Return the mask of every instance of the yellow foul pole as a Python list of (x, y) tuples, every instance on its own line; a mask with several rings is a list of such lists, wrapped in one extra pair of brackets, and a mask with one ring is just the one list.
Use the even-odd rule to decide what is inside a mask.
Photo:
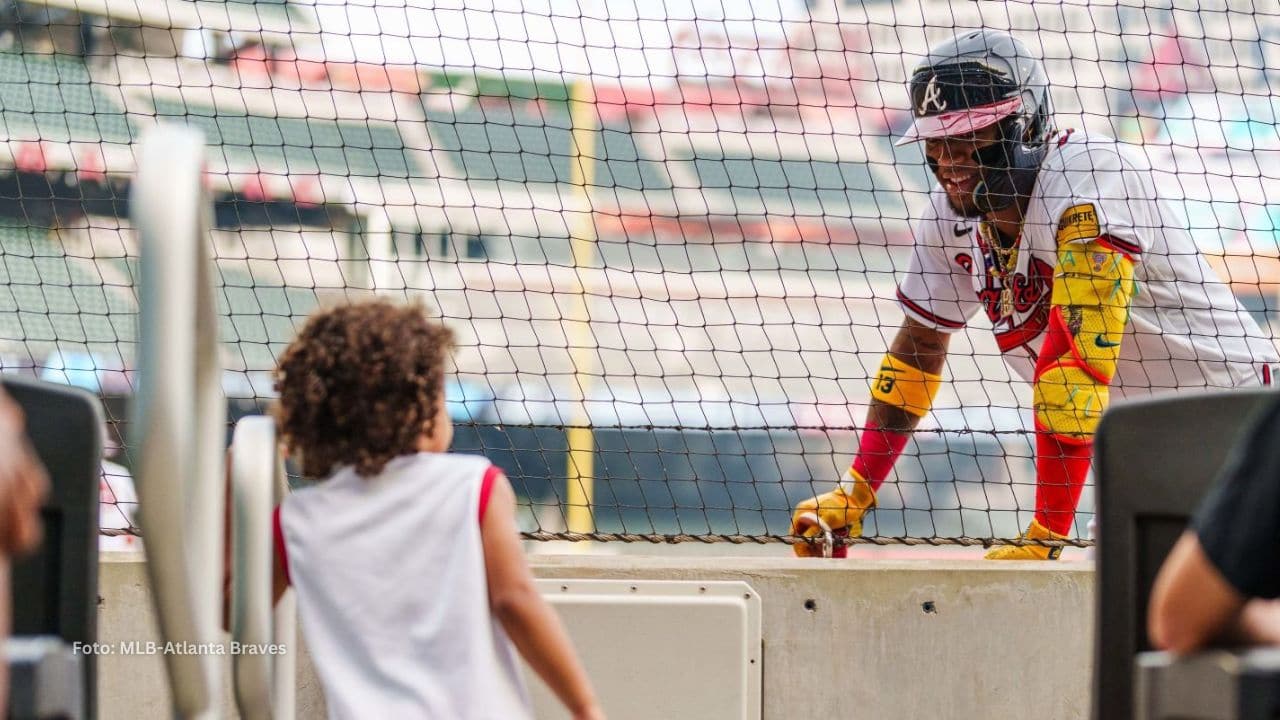
[[(571, 116), (572, 144), (571, 185), (578, 190), (569, 225), (571, 247), (576, 280), (576, 311), (565, 321), (580, 402), (587, 399), (595, 368), (594, 335), (590, 327), (589, 305), (582, 281), (583, 274), (596, 266), (597, 257), (596, 236), (590, 187), (594, 181), (594, 156), (599, 130), (593, 89), (587, 77), (570, 84), (568, 98)], [(591, 533), (594, 529), (592, 506), (593, 498), (594, 444), (593, 432), (583, 402), (567, 430), (566, 530), (571, 533)]]

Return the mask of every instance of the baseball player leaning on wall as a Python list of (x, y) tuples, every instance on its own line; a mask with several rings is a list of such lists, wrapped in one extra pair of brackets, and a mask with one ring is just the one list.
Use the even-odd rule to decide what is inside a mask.
[[(923, 142), (925, 158), (938, 181), (914, 230), (915, 246), (910, 266), (897, 291), (905, 317), (872, 383), (872, 401), (856, 457), (835, 489), (798, 504), (791, 531), (801, 536), (860, 534), (862, 520), (920, 418), (927, 414), (940, 383), (950, 336), (981, 312), (987, 316), (1008, 367), (1031, 384), (1036, 428), (1036, 511), (1024, 538), (1061, 539), (1068, 534), (1089, 468), (1093, 438), (1101, 413), (1113, 399), (1176, 389), (1269, 385), (1278, 353), (1198, 251), (1173, 205), (1161, 198), (1143, 153), (1110, 139), (1054, 126), (1045, 68), (1021, 41), (1002, 31), (965, 32), (933, 48), (911, 76), (909, 89), (916, 121), (900, 143)], [(1004, 546), (987, 553), (988, 559), (1056, 559), (1061, 548)], [(797, 555), (821, 555), (821, 543), (799, 543)]]

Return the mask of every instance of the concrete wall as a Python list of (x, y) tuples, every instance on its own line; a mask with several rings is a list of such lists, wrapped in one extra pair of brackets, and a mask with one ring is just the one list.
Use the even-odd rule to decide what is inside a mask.
[[(759, 593), (763, 606), (764, 678), (764, 717), (773, 720), (820, 717), (875, 718), (879, 720), (949, 720), (954, 718), (1072, 720), (1088, 718), (1093, 622), (1093, 565), (1086, 562), (1038, 563), (995, 563), (966, 560), (799, 560), (788, 557), (662, 557), (573, 555), (532, 557), (536, 575), (545, 578), (745, 580)], [(101, 570), (100, 640), (108, 646), (158, 638), (148, 596), (144, 566), (134, 556), (107, 554)], [(100, 705), (104, 719), (165, 716), (168, 706), (160, 655), (99, 656)], [(323, 717), (323, 700), (305, 651), (299, 659), (299, 718)], [(612, 668), (591, 668), (592, 673), (625, 670), (625, 651)]]

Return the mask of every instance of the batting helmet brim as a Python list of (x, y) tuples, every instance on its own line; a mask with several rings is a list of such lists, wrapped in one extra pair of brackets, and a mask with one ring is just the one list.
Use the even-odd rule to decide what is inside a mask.
[(986, 128), (1019, 111), (1022, 106), (1022, 98), (1015, 97), (992, 104), (970, 108), (953, 112), (917, 117), (913, 124), (904, 135), (895, 145), (905, 145), (928, 139), (969, 134)]

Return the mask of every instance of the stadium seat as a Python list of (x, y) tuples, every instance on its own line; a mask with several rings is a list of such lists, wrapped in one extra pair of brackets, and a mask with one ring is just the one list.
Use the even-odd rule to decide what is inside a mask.
[[(54, 636), (68, 644), (97, 642), (98, 559), (98, 515), (104, 421), (99, 399), (79, 388), (24, 378), (4, 377), (3, 387), (25, 411), (28, 431), (37, 454), (48, 471), (52, 488), (42, 512), (45, 538), (35, 554), (19, 560), (13, 566), (13, 631), (16, 636)], [(93, 655), (82, 657), (83, 717), (90, 720), (96, 716), (95, 667)]]
[(12, 686), (8, 714), (9, 720), (83, 720), (84, 698), (86, 691), (81, 675), (83, 664), (88, 655), (75, 653), (72, 646), (55, 637), (18, 637), (9, 640), (6, 648), (9, 661)]
[(1202, 652), (1187, 658), (1179, 658), (1169, 653), (1151, 652), (1139, 654), (1136, 671), (1135, 720), (1272, 720), (1280, 716), (1280, 649), (1256, 648), (1247, 650), (1215, 650)]
[[(1095, 467), (1099, 506), (1093, 720), (1130, 720), (1135, 717), (1134, 694), (1135, 661), (1140, 654), (1151, 650), (1146, 631), (1148, 599), (1158, 570), (1225, 461), (1238, 436), (1261, 406), (1278, 398), (1274, 391), (1238, 391), (1171, 395), (1123, 403), (1106, 412), (1099, 427), (1095, 449)], [(1179, 718), (1238, 718), (1238, 714), (1179, 716)], [(1225, 675), (1205, 675), (1201, 682), (1222, 681)]]

